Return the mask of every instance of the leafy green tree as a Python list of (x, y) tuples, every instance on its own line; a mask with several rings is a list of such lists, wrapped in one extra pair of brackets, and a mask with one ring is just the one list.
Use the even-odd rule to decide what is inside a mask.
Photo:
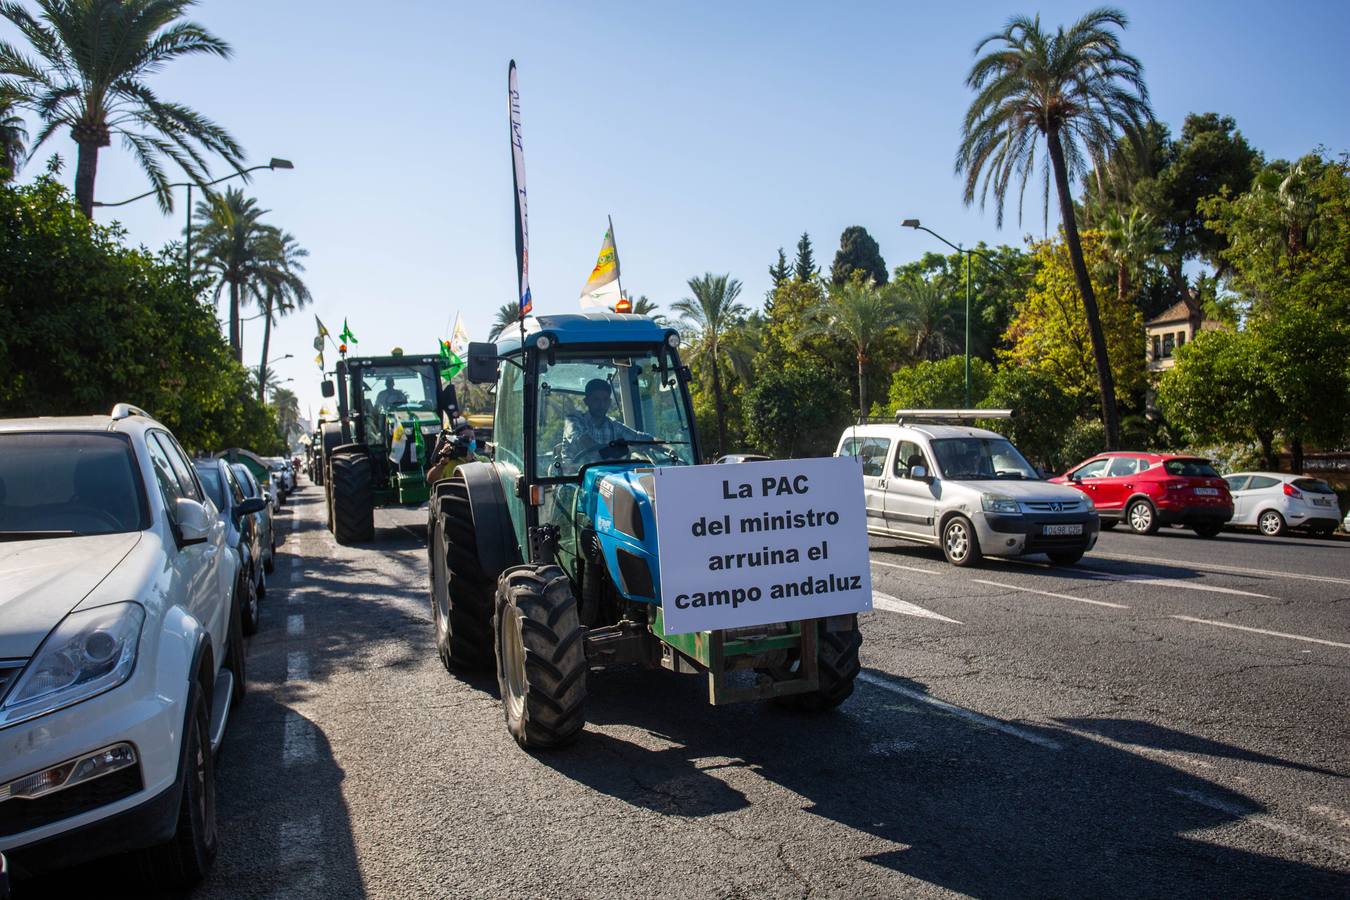
[(182, 18), (196, 0), (36, 0), (40, 19), (15, 2), (0, 4), (0, 14), (17, 28), (37, 56), (30, 56), (7, 42), (0, 42), (0, 89), (37, 114), (44, 124), (33, 146), (40, 147), (56, 130), (67, 127), (78, 148), (74, 191), (81, 209), (92, 218), (99, 151), (120, 134), (153, 187), (162, 210), (172, 211), (172, 194), (164, 163), (171, 160), (199, 185), (207, 179), (206, 155), (216, 155), (238, 170), (245, 154), (225, 129), (185, 105), (161, 99), (144, 78), (177, 59), (200, 55), (230, 58), (231, 48), (200, 25)]
[(772, 286), (770, 294), (793, 277), (792, 267), (788, 263), (783, 248), (779, 247), (777, 261), (768, 268)]
[(1125, 214), (1118, 210), (1114, 210), (1106, 216), (1102, 224), (1103, 249), (1107, 260), (1113, 267), (1117, 288), (1117, 301), (1124, 303), (1133, 297), (1135, 284), (1142, 278), (1142, 274), (1161, 247), (1161, 234), (1150, 216), (1135, 208)]
[[(971, 269), (971, 354), (994, 363), (998, 349), (1007, 349), (1004, 337), (1018, 304), (1027, 293), (1037, 263), (1035, 256), (1018, 248), (1006, 246), (989, 247), (980, 242), (975, 248)], [(952, 338), (960, 349), (964, 345), (965, 320), (964, 297), (966, 272), (964, 255), (927, 252), (918, 260), (895, 267), (893, 283), (916, 277), (933, 282), (944, 282), (951, 286)]]
[(927, 279), (916, 273), (893, 282), (893, 290), (900, 313), (900, 317), (911, 337), (909, 348), (914, 360), (933, 360), (940, 359), (960, 350), (963, 344), (960, 321), (964, 311), (957, 309), (955, 298), (956, 287), (947, 276), (941, 274)]
[(518, 319), (519, 306), (515, 303), (507, 303), (501, 305), (496, 313), (493, 325), (489, 332), (488, 339), (491, 343), (498, 341), (506, 330), (517, 325)]
[(260, 274), (258, 281), (253, 287), (255, 302), (261, 307), (264, 318), (264, 331), (259, 369), (259, 401), (264, 400), (263, 390), (269, 357), (271, 333), (277, 319), (307, 306), (312, 298), (308, 288), (301, 276), (305, 269), (300, 260), (308, 255), (308, 251), (300, 247), (294, 236), (287, 232), (277, 231), (271, 237), (265, 249), (268, 265)]
[(878, 285), (885, 286), (888, 280), (888, 272), (876, 240), (862, 226), (850, 226), (843, 231), (840, 241), (840, 245), (831, 268), (831, 283), (837, 286), (844, 284), (852, 277), (854, 272), (861, 272), (865, 280), (869, 279)]
[(0, 93), (0, 184), (12, 181), (16, 176), (25, 155), (25, 148), (28, 136), (22, 118), (14, 114), (12, 103)]
[(1020, 181), (1019, 214), (1027, 183), (1035, 165), (1039, 139), (1044, 139), (1050, 163), (1044, 192), (1048, 201), (1048, 178), (1052, 170), (1059, 202), (1062, 225), (1086, 319), (1100, 390), (1103, 419), (1109, 447), (1118, 447), (1120, 432), (1114, 380), (1096, 296), (1083, 255), (1070, 184), (1088, 171), (1088, 162), (1101, 163), (1121, 133), (1139, 143), (1145, 124), (1152, 119), (1141, 63), (1123, 50), (1116, 31), (1126, 28), (1126, 14), (1114, 8), (1093, 9), (1068, 29), (1051, 34), (1041, 29), (1039, 18), (1014, 17), (1003, 30), (984, 39), (975, 49), (978, 56), (966, 82), (977, 93), (966, 115), (955, 168), (966, 175), (964, 201), (969, 205), (979, 196), (982, 206), (992, 187), (1000, 227), (1007, 192), (1013, 181)]
[(808, 233), (803, 232), (797, 244), (797, 253), (793, 269), (793, 277), (800, 282), (811, 282), (819, 275), (819, 270), (815, 262), (812, 244)]
[(718, 453), (726, 452), (728, 447), (725, 397), (723, 388), (722, 371), (726, 337), (748, 311), (738, 300), (742, 284), (728, 274), (718, 275), (706, 273), (688, 280), (688, 285), (693, 297), (682, 299), (673, 304), (673, 310), (681, 315), (685, 339), (690, 348), (689, 359), (709, 372), (713, 389), (714, 408), (717, 419)]
[(987, 397), (981, 405), (992, 408), (1013, 410), (1015, 416), (1011, 420), (992, 422), (990, 427), (1006, 436), (1035, 463), (1052, 472), (1062, 471), (1064, 467), (1079, 460), (1065, 458), (1062, 452), (1066, 423), (1071, 422), (1079, 411), (1077, 402), (1060, 387), (1058, 381), (1049, 373), (1014, 364), (1004, 366), (992, 375)]
[(846, 342), (855, 354), (858, 392), (858, 408), (863, 416), (868, 409), (866, 369), (870, 352), (888, 330), (895, 328), (900, 322), (900, 314), (890, 294), (878, 288), (873, 282), (864, 280), (858, 272), (849, 282), (831, 288), (826, 299), (815, 307), (809, 314), (810, 323), (803, 333), (805, 337), (817, 335), (827, 336)]
[[(889, 416), (897, 409), (951, 409), (965, 407), (965, 369), (963, 356), (958, 355), (930, 361), (923, 361), (898, 369), (893, 373), (887, 397), (887, 409), (873, 409), (874, 416)], [(994, 370), (992, 366), (980, 358), (971, 358), (971, 400), (976, 407), (987, 406), (985, 399), (991, 388)]]
[(288, 445), (303, 433), (300, 424), (300, 412), (298, 396), (292, 391), (278, 386), (271, 391), (272, 399), (271, 406), (277, 419), (278, 427)]
[(776, 458), (828, 455), (836, 445), (839, 435), (849, 422), (847, 393), (829, 372), (814, 367), (790, 366), (786, 368), (766, 371), (744, 397), (744, 417), (749, 439), (756, 448)]

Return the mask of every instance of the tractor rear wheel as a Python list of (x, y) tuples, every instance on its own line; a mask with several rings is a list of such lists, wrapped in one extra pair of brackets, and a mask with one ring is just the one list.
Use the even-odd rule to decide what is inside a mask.
[[(850, 628), (842, 631), (827, 631), (824, 621), (819, 622), (817, 635), (819, 688), (814, 692), (784, 696), (776, 699), (780, 705), (805, 712), (823, 712), (839, 706), (852, 694), (855, 680), (860, 670), (859, 651), (863, 640), (855, 616), (850, 616)], [(779, 678), (796, 677), (799, 663), (794, 662), (789, 673), (770, 673)]]
[(369, 457), (359, 453), (342, 453), (333, 458), (331, 468), (332, 483), (330, 488), (332, 500), (331, 509), (334, 536), (340, 545), (372, 540), (374, 536), (372, 475)]
[(491, 668), (494, 658), (492, 621), (494, 609), (495, 584), (483, 569), (477, 552), (477, 536), (467, 485), (462, 475), (453, 477), (436, 485), (432, 505), (429, 540), (432, 604), (438, 654), (448, 670), (485, 670)]
[(561, 746), (574, 740), (585, 724), (584, 709), (588, 665), (584, 648), (584, 631), (579, 621), (576, 601), (567, 575), (557, 565), (525, 566), (508, 569), (498, 581), (494, 622), (496, 638), (498, 679), (508, 730), (522, 748), (533, 750)]

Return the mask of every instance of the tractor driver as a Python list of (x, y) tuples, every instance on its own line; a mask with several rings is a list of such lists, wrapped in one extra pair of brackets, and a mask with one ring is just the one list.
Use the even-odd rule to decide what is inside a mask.
[(608, 380), (597, 378), (586, 383), (584, 398), (585, 411), (577, 411), (568, 415), (564, 426), (562, 446), (564, 458), (570, 466), (575, 467), (609, 458), (623, 458), (627, 456), (624, 448), (609, 448), (610, 443), (615, 440), (652, 441), (653, 436), (635, 430), (608, 415), (612, 400), (612, 388)]
[(406, 393), (395, 387), (395, 380), (392, 376), (385, 379), (385, 389), (379, 392), (376, 398), (376, 407), (382, 411), (389, 411), (394, 407), (409, 402)]

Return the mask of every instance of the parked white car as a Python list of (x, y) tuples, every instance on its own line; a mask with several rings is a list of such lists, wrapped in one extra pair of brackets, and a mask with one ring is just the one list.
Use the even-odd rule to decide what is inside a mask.
[(1267, 536), (1283, 535), (1290, 529), (1305, 528), (1320, 536), (1334, 532), (1340, 518), (1339, 500), (1335, 492), (1324, 480), (1294, 474), (1267, 472), (1242, 472), (1224, 476), (1234, 501), (1234, 513), (1228, 524), (1254, 526)]
[(225, 529), (183, 450), (168, 431), (142, 411), (120, 403), (109, 416), (0, 420), (0, 846), (16, 872), (38, 872), (124, 851), (141, 851), (147, 858), (146, 871), (172, 888), (185, 888), (204, 876), (216, 852), (214, 758), (231, 708), (244, 694), (244, 645), (233, 590), (237, 563), (225, 544)]
[(1048, 483), (1007, 439), (992, 431), (962, 425), (913, 423), (1007, 417), (1007, 411), (943, 411), (899, 410), (897, 424), (867, 424), (848, 428), (842, 435), (835, 455), (861, 457), (869, 533), (940, 546), (949, 562), (958, 566), (974, 565), (985, 555), (1007, 558), (1044, 552), (1055, 565), (1073, 564), (1095, 545), (1101, 524), (1091, 500), (1071, 487)]

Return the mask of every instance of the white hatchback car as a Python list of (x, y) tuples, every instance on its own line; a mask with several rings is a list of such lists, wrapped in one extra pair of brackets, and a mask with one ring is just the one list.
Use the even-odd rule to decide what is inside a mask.
[(1100, 520), (1091, 500), (1071, 487), (1046, 482), (1007, 439), (993, 431), (956, 424), (910, 424), (915, 421), (959, 422), (976, 418), (1007, 418), (1008, 411), (980, 410), (899, 410), (897, 424), (866, 424), (848, 428), (842, 435), (835, 455), (861, 457), (869, 534), (913, 540), (940, 547), (949, 562), (959, 567), (977, 564), (983, 556), (1012, 557), (1043, 552), (1056, 565), (1072, 565), (1096, 544), (1100, 529)]
[(1334, 531), (1340, 518), (1339, 500), (1335, 492), (1324, 480), (1294, 474), (1267, 472), (1244, 472), (1224, 476), (1233, 498), (1234, 512), (1228, 524), (1254, 526), (1267, 536), (1278, 536), (1291, 529), (1306, 528), (1315, 534), (1324, 535)]
[(204, 875), (216, 851), (214, 760), (230, 709), (244, 694), (244, 648), (234, 591), (237, 561), (225, 545), (225, 529), (181, 447), (165, 428), (141, 411), (120, 403), (109, 416), (0, 420), (0, 847), (18, 874), (35, 873), (122, 851), (142, 851), (150, 863), (144, 868), (168, 887), (184, 888)]

